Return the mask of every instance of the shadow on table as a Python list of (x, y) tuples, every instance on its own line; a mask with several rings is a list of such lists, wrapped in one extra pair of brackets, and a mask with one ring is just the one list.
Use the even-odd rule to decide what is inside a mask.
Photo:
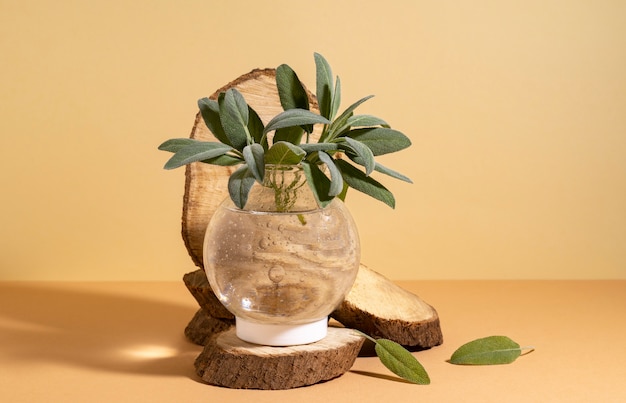
[(76, 285), (69, 287), (56, 286), (46, 287), (24, 283), (12, 283), (0, 285), (0, 352), (4, 364), (18, 365), (23, 362), (75, 366), (117, 372), (171, 376), (183, 376), (196, 379), (193, 363), (202, 348), (187, 341), (183, 334), (184, 328), (195, 312), (194, 308), (161, 301), (128, 296), (114, 295), (102, 292), (80, 291)]
[(394, 382), (410, 384), (414, 384), (413, 383), (409, 381), (399, 377), (395, 375), (390, 375), (377, 373), (368, 371), (354, 370), (350, 370), (351, 373), (368, 377), (381, 379)]

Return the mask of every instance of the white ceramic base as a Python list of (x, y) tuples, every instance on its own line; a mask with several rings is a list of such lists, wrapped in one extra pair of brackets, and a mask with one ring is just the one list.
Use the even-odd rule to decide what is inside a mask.
[(241, 340), (256, 344), (271, 346), (287, 346), (307, 344), (315, 342), (324, 338), (327, 333), (328, 321), (327, 317), (314, 322), (294, 325), (272, 324), (265, 324), (253, 322), (237, 317), (236, 318), (236, 334)]

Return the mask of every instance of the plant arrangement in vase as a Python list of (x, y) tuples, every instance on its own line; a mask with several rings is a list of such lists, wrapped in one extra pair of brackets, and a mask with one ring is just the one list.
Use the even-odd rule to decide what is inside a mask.
[[(186, 138), (171, 139), (160, 145), (159, 149), (175, 153), (165, 164), (165, 169), (173, 169), (195, 162), (226, 166), (241, 165), (230, 177), (228, 187), (230, 197), (237, 208), (245, 208), (250, 190), (255, 182), (263, 185), (268, 166), (300, 165), (319, 206), (324, 207), (336, 197), (344, 201), (348, 188), (353, 188), (383, 202), (393, 208), (396, 202), (391, 192), (370, 175), (375, 171), (409, 183), (409, 178), (380, 164), (374, 157), (403, 150), (411, 145), (409, 138), (402, 133), (393, 129), (382, 119), (369, 115), (355, 115), (355, 109), (373, 96), (363, 97), (339, 113), (341, 98), (341, 82), (338, 76), (334, 81), (330, 66), (322, 55), (315, 53), (316, 95), (319, 106), (319, 114), (310, 110), (307, 92), (293, 69), (284, 63), (276, 69), (276, 82), (283, 111), (265, 124), (235, 88), (220, 94), (218, 100), (203, 98), (197, 101), (204, 121), (219, 142), (209, 142)], [(289, 211), (288, 198), (277, 196), (277, 211)], [(280, 186), (270, 179), (266, 185), (275, 187), (277, 194), (285, 193), (290, 184)], [(316, 141), (312, 137), (314, 125), (322, 125), (321, 133)], [(349, 161), (340, 157), (346, 155)]]

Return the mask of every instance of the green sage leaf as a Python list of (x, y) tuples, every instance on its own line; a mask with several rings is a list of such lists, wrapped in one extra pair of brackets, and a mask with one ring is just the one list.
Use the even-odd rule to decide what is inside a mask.
[(309, 102), (307, 93), (297, 75), (292, 68), (285, 64), (283, 64), (276, 68), (276, 82), (281, 104), (284, 110), (300, 108), (298, 109), (309, 109)]
[[(308, 95), (303, 85), (294, 71), (288, 65), (284, 64), (276, 68), (276, 80), (279, 97), (282, 106), (284, 110), (293, 109), (300, 109), (309, 110), (309, 102)], [(313, 133), (313, 125), (306, 125), (302, 127), (307, 133)], [(299, 142), (294, 142), (294, 144), (298, 144)]]
[(241, 158), (237, 157), (226, 154), (204, 160), (200, 161), (200, 162), (209, 164), (213, 165), (224, 166), (231, 166), (240, 164), (245, 161)]
[[(404, 175), (398, 172), (384, 166), (376, 161), (375, 165), (374, 170), (399, 180), (409, 183), (413, 183), (411, 179)], [(359, 165), (363, 165), (365, 163), (358, 157), (350, 158)]]
[(345, 202), (345, 197), (346, 199), (348, 188), (349, 190), (349, 186), (344, 180), (343, 184), (343, 188), (341, 192), (335, 197), (338, 197), (341, 201)]
[(294, 126), (292, 127), (286, 127), (277, 129), (274, 135), (273, 140), (274, 143), (281, 141), (288, 142), (298, 146), (301, 142), (304, 132), (301, 126)]
[(344, 186), (343, 179), (340, 171), (335, 164), (333, 158), (323, 151), (319, 151), (318, 156), (321, 162), (322, 162), (327, 166), (330, 173), (330, 186), (328, 196), (336, 196), (342, 193)]
[(301, 148), (288, 142), (280, 141), (273, 144), (271, 148), (265, 153), (265, 164), (284, 165), (295, 165), (301, 162), (307, 153)]
[(248, 166), (244, 164), (230, 175), (228, 183), (228, 189), (230, 197), (233, 202), (238, 208), (243, 209), (247, 202), (250, 191), (255, 182), (255, 178), (250, 171)]
[(378, 172), (382, 173), (399, 180), (409, 183), (413, 184), (412, 180), (408, 177), (396, 171), (391, 169), (384, 166), (379, 163), (376, 163), (374, 170)]
[(375, 350), (377, 355), (382, 363), (395, 374), (411, 382), (422, 385), (426, 385), (430, 384), (430, 379), (425, 369), (413, 355), (397, 343), (387, 339), (376, 339)]
[(367, 176), (361, 171), (346, 161), (342, 160), (336, 160), (335, 162), (341, 171), (344, 181), (351, 187), (376, 199), (386, 204), (392, 208), (395, 208), (395, 199), (391, 192), (378, 182), (372, 178)]
[(409, 138), (399, 131), (387, 128), (361, 128), (348, 131), (345, 136), (361, 142), (367, 145), (371, 150), (375, 156), (386, 154), (402, 150), (410, 146), (411, 142)]
[(329, 128), (329, 133), (331, 139), (337, 136), (347, 124), (348, 119), (353, 116), (354, 110), (360, 105), (371, 98), (375, 95), (370, 95), (365, 97), (364, 97), (352, 104), (347, 109), (342, 112), (342, 114), (333, 121)]
[(188, 138), (173, 138), (175, 139), (170, 139), (162, 143), (158, 148), (159, 150), (164, 151), (172, 152), (174, 153), (187, 146), (193, 144), (200, 142), (199, 140)]
[(230, 88), (232, 89), (227, 90), (227, 93), (232, 93), (238, 112), (237, 117), (241, 119), (240, 124), (247, 125), (249, 117), (249, 108), (243, 96), (239, 91), (234, 88)]
[(383, 120), (374, 116), (370, 115), (351, 115), (340, 128), (337, 124), (333, 130), (334, 134), (335, 132), (337, 136), (340, 136), (351, 128), (354, 127), (372, 127), (379, 126), (389, 128), (390, 126)]
[(324, 207), (331, 202), (334, 197), (329, 195), (331, 186), (331, 183), (329, 179), (319, 168), (316, 164), (312, 164), (306, 161), (302, 161), (301, 165), (307, 179), (307, 183), (311, 189), (320, 207)]
[(391, 127), (384, 120), (374, 116), (370, 115), (355, 115), (350, 117), (347, 121), (347, 125), (351, 127), (365, 127), (380, 126), (388, 128)]
[(337, 76), (336, 79), (335, 83), (335, 87), (332, 98), (331, 103), (330, 120), (332, 120), (334, 116), (336, 116), (338, 112), (340, 106), (341, 100), (341, 82), (339, 76)]
[(254, 143), (247, 146), (243, 148), (243, 155), (246, 163), (250, 171), (257, 181), (262, 184), (264, 178), (265, 172), (264, 149), (260, 144)]
[(232, 150), (231, 146), (215, 142), (195, 142), (179, 149), (166, 163), (164, 167), (166, 169), (173, 169), (192, 163), (217, 157), (223, 155)]
[(249, 111), (247, 106), (243, 97), (235, 88), (228, 90), (224, 95), (219, 97), (219, 106), (220, 118), (224, 131), (229, 143), (236, 149), (240, 151), (248, 144), (248, 132), (247, 128), (249, 116)]
[(262, 121), (256, 111), (252, 108), (248, 106), (248, 111), (249, 117), (247, 127), (250, 134), (255, 143), (260, 143), (266, 150), (268, 146), (266, 137), (264, 137), (264, 125)]
[[(199, 140), (188, 138), (174, 138), (166, 141), (159, 146), (159, 150), (167, 151), (175, 153), (181, 149), (185, 147), (194, 144), (200, 143), (204, 142)], [(228, 154), (225, 154), (214, 157), (201, 160), (199, 162), (215, 165), (226, 166), (230, 166), (239, 164), (244, 161), (240, 158)]]
[(489, 365), (508, 364), (514, 361), (520, 356), (521, 352), (520, 345), (509, 338), (505, 336), (491, 336), (474, 340), (463, 345), (454, 352), (450, 358), (449, 362), (453, 364), (472, 365)]
[(331, 109), (333, 94), (332, 95), (333, 87), (333, 79), (331, 67), (326, 60), (321, 54), (315, 53), (314, 54), (316, 69), (316, 95), (321, 115), (329, 119), (334, 118), (331, 114)]
[(346, 143), (340, 143), (340, 147), (344, 149), (348, 152), (349, 157), (355, 156), (359, 158), (353, 160), (366, 168), (365, 176), (369, 176), (374, 169), (376, 163), (374, 159), (374, 155), (367, 145), (348, 137), (342, 138)]
[(398, 172), (386, 167), (381, 164), (377, 162), (375, 167), (374, 170), (378, 172), (382, 173), (399, 180), (409, 183), (413, 183), (411, 179), (404, 175)]
[(321, 123), (326, 124), (330, 123), (327, 119), (322, 116), (307, 110), (301, 109), (289, 109), (275, 116), (266, 126), (263, 133), (267, 133), (274, 130), (286, 127), (299, 126)]
[(334, 151), (339, 149), (339, 148), (338, 144), (334, 143), (305, 143), (299, 145), (305, 152), (309, 154), (318, 151)]
[(216, 138), (222, 143), (232, 145), (230, 142), (223, 129), (219, 113), (219, 105), (217, 101), (207, 98), (198, 99), (198, 105), (202, 117), (206, 125)]

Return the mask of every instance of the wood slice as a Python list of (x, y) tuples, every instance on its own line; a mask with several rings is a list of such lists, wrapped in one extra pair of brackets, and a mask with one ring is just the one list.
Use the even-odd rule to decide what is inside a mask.
[(199, 309), (186, 327), (184, 333), (187, 339), (198, 345), (205, 346), (211, 338), (217, 334), (230, 329), (235, 325), (235, 321), (233, 320), (215, 318), (211, 316), (203, 309)]
[(417, 296), (401, 288), (380, 274), (366, 267), (361, 265), (352, 289), (341, 304), (330, 316), (347, 327), (357, 329), (375, 338), (387, 338), (405, 346), (410, 346), (420, 348), (429, 348), (443, 343), (443, 336), (441, 331), (439, 318), (435, 309)]
[(235, 319), (234, 315), (224, 307), (210, 287), (207, 277), (203, 269), (199, 269), (195, 271), (188, 273), (183, 276), (183, 281), (200, 306), (209, 316), (220, 319), (233, 320)]
[(353, 365), (364, 341), (363, 337), (348, 329), (330, 327), (327, 336), (321, 341), (305, 345), (285, 347), (271, 347), (252, 344), (240, 340), (232, 329), (211, 338), (195, 362), (196, 372), (204, 382), (214, 385), (240, 389), (287, 389), (310, 385), (335, 378), (347, 372)]

